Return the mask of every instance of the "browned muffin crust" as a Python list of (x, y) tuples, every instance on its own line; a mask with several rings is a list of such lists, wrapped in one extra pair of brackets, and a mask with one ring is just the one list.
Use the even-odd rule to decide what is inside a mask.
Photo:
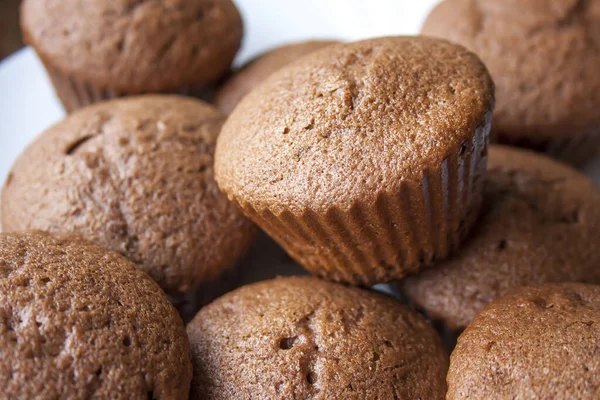
[(464, 243), (454, 257), (401, 282), (402, 289), (418, 307), (426, 311), (429, 316), (445, 323), (450, 330), (461, 331), (491, 301), (518, 287), (549, 282), (577, 282), (600, 283), (600, 251), (598, 244), (600, 237), (600, 192), (593, 181), (568, 166), (533, 152), (495, 145), (490, 147), (487, 174), (485, 179), (482, 212), (469, 238)]
[(35, 0), (24, 0), (21, 11), (23, 32), (26, 41), (33, 46), (48, 67), (92, 85), (109, 88), (117, 92), (136, 93), (169, 92), (192, 86), (202, 85), (215, 80), (227, 72), (240, 45), (243, 31), (241, 18), (232, 0), (126, 0), (98, 1), (75, 0), (71, 1)]
[(596, 399), (600, 398), (600, 360), (598, 342), (600, 335), (600, 286), (578, 283), (567, 283), (523, 288), (492, 303), (474, 320), (460, 337), (451, 358), (450, 368), (447, 380), (449, 385), (447, 399), (510, 399), (549, 398)]
[(187, 336), (181, 319), (158, 286), (145, 274), (123, 257), (98, 246), (69, 235), (51, 235), (39, 232), (0, 234), (0, 362), (1, 397), (14, 399), (53, 398), (86, 399), (187, 399), (192, 374)]
[(493, 85), (484, 67), (475, 55), (447, 42), (423, 37), (389, 37), (331, 46), (302, 59), (272, 75), (265, 84), (246, 97), (224, 125), (217, 152), (216, 169), (220, 186), (233, 196), (249, 200), (260, 209), (268, 208), (279, 211), (283, 208), (328, 210), (332, 203), (341, 203), (339, 208), (349, 208), (356, 202), (373, 197), (373, 193), (383, 190), (398, 193), (399, 177), (409, 180), (421, 178), (425, 167), (442, 163), (451, 148), (460, 149), (478, 127), (484, 126), (493, 101)]
[(127, 256), (158, 282), (162, 288), (171, 292), (185, 292), (214, 279), (231, 266), (246, 250), (253, 238), (254, 227), (218, 188), (213, 176), (213, 150), (224, 117), (214, 108), (200, 101), (183, 97), (156, 95), (130, 98), (103, 103), (78, 111), (45, 132), (28, 147), (15, 163), (2, 193), (2, 226), (5, 231), (32, 229), (56, 232), (65, 231), (74, 232)]
[(493, 104), (493, 84), (484, 66), (474, 54), (445, 41), (422, 37), (390, 37), (330, 46), (307, 56), (273, 74), (258, 88), (245, 97), (228, 119), (219, 138), (215, 158), (216, 178), (222, 190), (296, 259), (312, 272), (329, 279), (367, 285), (400, 277), (431, 262), (433, 258), (443, 258), (455, 247), (469, 228), (480, 202), (480, 177), (487, 163), (485, 154)]
[(489, 69), (496, 84), (497, 105), (493, 119), (492, 136), (496, 135), (500, 142), (521, 145), (546, 152), (575, 163), (581, 162), (600, 152), (600, 85), (600, 0), (558, 0), (550, 3), (545, 0), (445, 0), (430, 13), (422, 29), (423, 34), (444, 38), (462, 44), (479, 55)]
[(190, 397), (194, 399), (207, 399), (307, 398), (316, 399), (416, 398), (444, 399), (447, 357), (438, 336), (421, 317), (389, 297), (357, 288), (350, 288), (309, 277), (291, 277), (266, 281), (246, 286), (227, 294), (201, 310), (187, 328), (191, 343), (194, 375)]
[(216, 93), (213, 102), (217, 108), (226, 114), (230, 113), (244, 96), (246, 95), (266, 79), (266, 78), (286, 65), (308, 54), (327, 46), (337, 43), (338, 42), (327, 40), (315, 40), (303, 42), (287, 44), (270, 50), (254, 59), (239, 70), (220, 87)]

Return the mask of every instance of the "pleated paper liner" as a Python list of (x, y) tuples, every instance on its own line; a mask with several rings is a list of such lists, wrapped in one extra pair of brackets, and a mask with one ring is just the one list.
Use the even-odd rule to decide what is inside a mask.
[[(148, 94), (152, 92), (129, 92), (119, 91), (109, 87), (101, 87), (85, 82), (80, 81), (72, 76), (66, 75), (56, 69), (46, 65), (46, 69), (55, 89), (57, 95), (68, 113), (78, 109), (101, 101), (136, 95)], [(192, 87), (182, 88), (172, 92), (164, 92), (161, 94), (176, 94), (199, 98), (207, 101), (211, 98), (213, 90), (207, 86), (206, 88)]]
[(287, 211), (275, 214), (268, 209), (258, 210), (230, 195), (230, 199), (287, 251), (295, 260), (314, 274), (330, 280), (366, 286), (398, 279), (446, 257), (457, 248), (469, 231), (475, 220), (481, 204), (482, 178), (486, 167), (489, 125), (489, 120), (477, 130), (471, 142), (463, 144), (459, 152), (448, 155), (439, 167), (425, 169), (420, 182), (402, 181), (398, 193), (379, 193), (374, 202), (356, 202), (348, 210), (332, 206), (322, 215), (309, 208), (298, 214)]
[(510, 138), (505, 135), (499, 135), (497, 139), (498, 143), (503, 144), (526, 148), (545, 154), (576, 167), (582, 167), (595, 157), (600, 155), (600, 125), (596, 128), (585, 132), (571, 134), (551, 139), (515, 138)]

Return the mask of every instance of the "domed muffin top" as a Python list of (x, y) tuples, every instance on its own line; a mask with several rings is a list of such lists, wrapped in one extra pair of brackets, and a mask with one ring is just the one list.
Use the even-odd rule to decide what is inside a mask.
[(460, 337), (452, 356), (447, 380), (449, 385), (447, 399), (532, 398), (562, 398), (597, 399), (600, 392), (600, 358), (598, 354), (598, 339), (600, 335), (600, 286), (577, 283), (560, 284), (522, 288), (489, 305), (470, 325)]
[(542, 139), (598, 132), (600, 124), (600, 76), (598, 72), (600, 61), (600, 1), (562, 0), (505, 0), (497, 1), (475, 0), (445, 0), (432, 10), (422, 28), (422, 34), (443, 38), (462, 45), (477, 53), (489, 69), (496, 84), (496, 96), (498, 100), (492, 130), (508, 138), (518, 139), (522, 136), (531, 138), (530, 142), (536, 143), (535, 136)]
[(213, 151), (224, 117), (213, 107), (201, 101), (180, 96), (146, 95), (101, 103), (79, 110), (41, 134), (17, 159), (2, 192), (2, 224), (5, 231), (33, 229), (55, 232), (75, 232), (124, 255), (137, 264), (169, 292), (185, 292), (214, 279), (230, 267), (246, 250), (253, 238), (254, 227), (218, 188), (213, 175)]
[(39, 232), (0, 234), (0, 355), (0, 375), (3, 396), (10, 398), (123, 398), (124, 394), (135, 399), (160, 398), (187, 398), (192, 373), (187, 335), (180, 317), (156, 283), (122, 256), (70, 235), (51, 235)]
[(175, 91), (185, 87), (204, 84), (219, 77), (227, 71), (241, 43), (242, 33), (242, 20), (232, 0), (122, 0), (100, 1), (75, 0), (69, 1), (37, 0), (27, 0), (22, 3), (21, 23), (26, 41), (33, 46), (43, 59), (66, 75), (73, 73), (81, 80), (127, 92), (142, 93), (164, 91)]
[(241, 102), (224, 125), (217, 146), (215, 168), (218, 184), (229, 195), (250, 203), (259, 208), (285, 206), (292, 209), (325, 208), (332, 202), (348, 209), (356, 200), (365, 201), (372, 197), (374, 192), (397, 193), (401, 180), (420, 181), (429, 164), (438, 168), (449, 154), (459, 152), (466, 142), (472, 141), (477, 129), (484, 129), (489, 119), (493, 105), (493, 83), (485, 67), (475, 55), (461, 47), (442, 40), (420, 37), (388, 37), (346, 44), (333, 45), (307, 56), (275, 73)]
[(443, 398), (445, 391), (445, 376), (447, 369), (447, 355), (438, 336), (423, 318), (394, 299), (375, 292), (340, 285), (309, 277), (290, 277), (260, 282), (243, 287), (229, 293), (202, 309), (187, 327), (191, 345), (194, 374), (191, 393), (192, 399), (271, 398), (304, 398), (327, 399), (374, 398)]

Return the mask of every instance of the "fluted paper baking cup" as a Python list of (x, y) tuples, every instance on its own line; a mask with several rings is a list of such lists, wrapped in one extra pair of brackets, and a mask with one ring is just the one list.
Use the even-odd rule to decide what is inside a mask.
[(233, 196), (229, 197), (253, 220), (287, 251), (298, 262), (314, 274), (330, 280), (366, 286), (398, 279), (446, 257), (456, 249), (469, 231), (475, 220), (481, 204), (482, 179), (487, 163), (488, 136), (490, 124), (488, 120), (482, 127), (478, 128), (471, 142), (465, 144), (455, 153), (448, 155), (439, 166), (424, 168), (420, 182), (402, 181), (398, 193), (379, 193), (373, 203), (356, 202), (348, 210), (332, 206), (323, 214), (308, 208), (299, 213), (284, 211), (277, 214), (268, 209), (257, 209)]

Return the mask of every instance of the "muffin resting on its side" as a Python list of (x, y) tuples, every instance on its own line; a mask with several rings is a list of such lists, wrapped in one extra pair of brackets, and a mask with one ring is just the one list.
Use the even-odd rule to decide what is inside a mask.
[(213, 102), (223, 113), (228, 114), (234, 109), (241, 99), (261, 83), (269, 76), (286, 65), (306, 55), (329, 45), (336, 43), (335, 41), (319, 40), (288, 44), (271, 50), (259, 56), (240, 69), (219, 88), (215, 95)]
[(487, 71), (476, 55), (446, 41), (422, 37), (387, 37), (352, 43), (332, 45), (308, 55), (276, 72), (243, 99), (227, 120), (219, 137), (215, 157), (215, 175), (220, 188), (295, 259), (313, 273), (331, 280), (368, 285), (399, 278), (448, 255), (468, 232), (479, 208), (481, 197), (481, 177), (485, 169), (487, 144), (493, 105), (493, 83)]
[(124, 257), (71, 235), (52, 235), (40, 232), (0, 234), (0, 355), (0, 375), (2, 398), (19, 399), (155, 399), (187, 399), (192, 375), (188, 339), (181, 319), (155, 282)]
[(190, 398), (195, 399), (382, 399), (403, 398), (443, 399), (446, 391), (445, 379), (448, 357), (437, 334), (419, 315), (387, 296), (357, 288), (351, 288), (310, 277), (291, 277), (271, 280), (248, 285), (229, 293), (202, 309), (187, 327), (191, 345), (194, 374)]
[(21, 25), (25, 41), (33, 47), (45, 66), (57, 92), (68, 112), (97, 101), (134, 94), (157, 93), (173, 93), (186, 94), (204, 88), (226, 74), (241, 44), (243, 29), (240, 15), (232, 0), (166, 0), (150, 1), (128, 0), (95, 1), (79, 0), (61, 1), (47, 0), (24, 0), (21, 9)]
[(478, 54), (489, 69), (496, 85), (497, 106), (493, 118), (492, 137), (502, 143), (522, 146), (543, 152), (578, 166), (600, 153), (600, 66), (600, 1), (552, 0), (445, 0), (432, 10), (422, 28), (423, 34), (444, 38), (463, 45)]
[(213, 176), (213, 151), (224, 117), (213, 107), (201, 101), (178, 96), (150, 95), (100, 103), (77, 111), (42, 134), (18, 158), (2, 191), (2, 226), (5, 231), (33, 229), (55, 232), (75, 232), (124, 255), (137, 264), (169, 293), (187, 292), (216, 279), (233, 265), (246, 251), (254, 236), (254, 226), (219, 190)]
[(578, 283), (569, 283), (522, 288), (494, 302), (479, 314), (460, 337), (452, 356), (447, 380), (448, 390), (447, 399), (573, 399), (590, 400), (600, 398), (600, 357), (598, 353), (600, 333), (600, 286)]
[(482, 212), (470, 236), (454, 256), (430, 269), (399, 282), (406, 295), (432, 318), (442, 322), (452, 331), (461, 331), (488, 303), (512, 290), (522, 286), (552, 282), (575, 282), (600, 283), (600, 192), (593, 181), (568, 166), (536, 153), (502, 146), (490, 146), (488, 168), (485, 179)]

